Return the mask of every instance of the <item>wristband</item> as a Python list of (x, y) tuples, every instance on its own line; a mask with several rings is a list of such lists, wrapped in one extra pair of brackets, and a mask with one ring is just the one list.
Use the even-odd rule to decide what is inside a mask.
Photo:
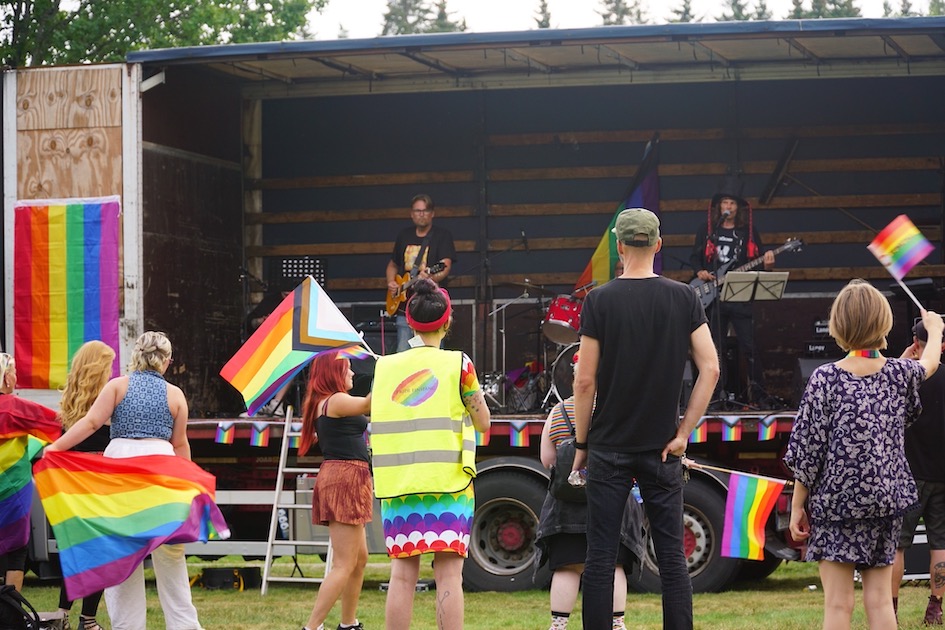
[(575, 449), (582, 450), (587, 450), (588, 446), (587, 442), (580, 442), (576, 440), (575, 439), (574, 444)]

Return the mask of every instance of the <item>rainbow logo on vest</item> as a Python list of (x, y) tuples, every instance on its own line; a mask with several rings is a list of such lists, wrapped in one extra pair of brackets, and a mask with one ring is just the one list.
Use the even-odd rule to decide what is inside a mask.
[(392, 401), (400, 405), (410, 407), (417, 407), (426, 401), (436, 392), (438, 385), (438, 380), (433, 372), (429, 369), (422, 369), (403, 380), (394, 390), (391, 397)]

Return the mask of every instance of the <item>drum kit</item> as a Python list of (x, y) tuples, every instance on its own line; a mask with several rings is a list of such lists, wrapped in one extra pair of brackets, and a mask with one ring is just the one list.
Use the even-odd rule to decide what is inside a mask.
[[(502, 314), (502, 324), (498, 332), (502, 338), (502, 371), (485, 373), (481, 384), (489, 407), (494, 412), (514, 412), (543, 411), (573, 394), (573, 362), (579, 346), (580, 315), (585, 295), (596, 283), (591, 283), (575, 290), (572, 294), (560, 295), (541, 286), (532, 284), (526, 279), (523, 283), (513, 282), (504, 283), (498, 286), (523, 289), (522, 295), (494, 309), (489, 315), (494, 318)], [(506, 343), (505, 308), (532, 295), (538, 296), (537, 306), (544, 313), (540, 323), (540, 335), (554, 346), (551, 368), (530, 376), (520, 388), (510, 386), (505, 368)], [(547, 358), (548, 352), (543, 342), (539, 353)], [(546, 359), (541, 365), (547, 365)]]

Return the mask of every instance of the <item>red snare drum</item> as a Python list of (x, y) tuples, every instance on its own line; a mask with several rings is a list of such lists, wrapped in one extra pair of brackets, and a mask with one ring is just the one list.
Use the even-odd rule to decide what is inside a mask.
[(567, 345), (579, 341), (580, 315), (583, 300), (566, 295), (560, 295), (555, 298), (548, 307), (543, 326), (543, 331), (546, 337), (553, 342), (562, 345)]

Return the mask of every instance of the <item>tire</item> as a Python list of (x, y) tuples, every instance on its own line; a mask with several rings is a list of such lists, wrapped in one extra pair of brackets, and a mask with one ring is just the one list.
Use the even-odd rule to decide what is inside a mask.
[[(722, 557), (720, 553), (725, 504), (725, 497), (720, 487), (701, 479), (693, 478), (684, 487), (684, 544), (687, 554), (687, 563), (694, 593), (716, 592), (723, 589), (735, 580), (742, 563), (739, 559)], [(637, 580), (631, 577), (628, 584), (630, 588), (643, 592), (656, 593), (661, 591), (657, 564), (651, 543), (648, 538), (641, 579)]]
[(771, 555), (766, 551), (764, 555), (764, 559), (759, 561), (751, 560), (743, 560), (742, 564), (736, 577), (737, 581), (755, 581), (763, 579), (771, 575), (782, 563), (782, 559)]
[(516, 591), (545, 588), (550, 584), (551, 573), (546, 564), (536, 574), (534, 567), (537, 556), (535, 541), (541, 507), (547, 490), (546, 483), (525, 473), (510, 471), (497, 471), (488, 473), (474, 482), (476, 508), (471, 530), (468, 556), (464, 565), (464, 587), (471, 591)]

